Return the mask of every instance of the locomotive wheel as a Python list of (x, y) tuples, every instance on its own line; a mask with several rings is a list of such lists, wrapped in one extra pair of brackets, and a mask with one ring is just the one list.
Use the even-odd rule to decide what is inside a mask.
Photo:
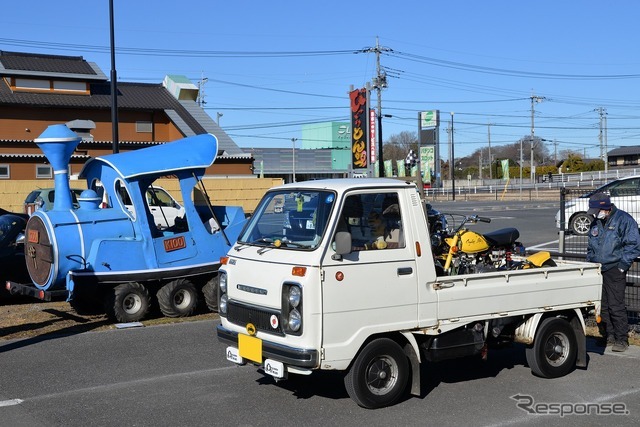
[(197, 290), (193, 283), (186, 279), (177, 279), (166, 284), (159, 289), (156, 295), (161, 312), (167, 317), (186, 317), (192, 314), (197, 304), (198, 299)]
[(534, 375), (544, 378), (557, 378), (566, 375), (575, 367), (577, 356), (577, 339), (574, 331), (569, 322), (561, 318), (550, 317), (543, 320), (538, 329), (535, 336), (535, 340), (532, 346), (526, 348), (526, 360)]
[(141, 284), (134, 282), (130, 282), (116, 286), (107, 301), (107, 314), (112, 318), (120, 322), (133, 322), (141, 320), (147, 314), (150, 303), (150, 298), (147, 288)]
[(218, 312), (218, 297), (219, 279), (217, 275), (216, 275), (207, 282), (202, 289), (202, 290), (207, 308), (213, 312)]
[(380, 408), (394, 404), (402, 397), (405, 392), (410, 374), (409, 362), (401, 347), (394, 341), (386, 338), (381, 338), (373, 341), (366, 345), (358, 355), (344, 378), (344, 383), (348, 394), (359, 406), (370, 409)]
[(95, 315), (104, 313), (103, 301), (100, 295), (95, 292), (95, 289), (93, 293), (85, 289), (75, 289), (73, 292), (73, 296), (69, 303), (76, 313), (80, 315)]

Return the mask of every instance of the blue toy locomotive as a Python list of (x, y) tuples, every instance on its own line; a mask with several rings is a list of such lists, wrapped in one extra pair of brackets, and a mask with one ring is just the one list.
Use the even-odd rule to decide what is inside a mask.
[[(201, 294), (210, 309), (217, 309), (217, 272), (221, 258), (235, 241), (246, 220), (242, 207), (211, 206), (202, 181), (206, 168), (214, 162), (218, 148), (217, 139), (212, 135), (206, 134), (189, 137), (174, 142), (133, 151), (91, 158), (83, 167), (79, 177), (87, 180), (87, 189), (80, 195), (78, 209), (73, 209), (68, 176), (68, 161), (81, 139), (64, 125), (52, 125), (36, 141), (54, 168), (56, 195), (53, 208), (48, 211), (37, 210), (28, 221), (25, 233), (25, 257), (29, 274), (35, 287), (11, 283), (11, 293), (31, 294), (45, 300), (63, 292), (78, 312), (93, 312), (102, 308), (117, 321), (130, 322), (142, 319), (155, 300), (164, 316), (175, 317), (187, 316), (192, 313)], [(154, 194), (153, 182), (168, 175), (178, 179), (184, 207), (184, 216), (177, 218), (171, 227), (157, 227), (146, 198)]]

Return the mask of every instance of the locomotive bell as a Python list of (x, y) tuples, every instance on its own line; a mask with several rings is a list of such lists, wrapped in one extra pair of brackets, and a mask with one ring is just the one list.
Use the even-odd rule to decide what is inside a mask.
[(81, 140), (79, 136), (68, 128), (65, 124), (51, 125), (37, 138), (34, 141), (43, 152), (52, 166), (54, 173), (54, 180), (56, 191), (54, 202), (52, 210), (69, 210), (73, 208), (73, 204), (69, 182), (68, 171), (68, 167), (71, 155)]

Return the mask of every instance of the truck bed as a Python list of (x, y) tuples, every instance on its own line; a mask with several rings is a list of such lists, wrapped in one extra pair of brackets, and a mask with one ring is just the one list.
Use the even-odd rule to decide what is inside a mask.
[(539, 312), (590, 306), (600, 301), (602, 280), (599, 264), (558, 260), (555, 267), (542, 268), (463, 275), (438, 278), (438, 282), (433, 284), (438, 300), (438, 318), (440, 325), (453, 324), (458, 325), (476, 320), (495, 318)]

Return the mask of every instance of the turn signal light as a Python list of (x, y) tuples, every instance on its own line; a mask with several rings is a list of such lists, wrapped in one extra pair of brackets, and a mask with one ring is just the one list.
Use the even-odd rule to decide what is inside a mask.
[(304, 277), (306, 274), (306, 267), (301, 267), (297, 266), (292, 268), (292, 274), (293, 276)]

